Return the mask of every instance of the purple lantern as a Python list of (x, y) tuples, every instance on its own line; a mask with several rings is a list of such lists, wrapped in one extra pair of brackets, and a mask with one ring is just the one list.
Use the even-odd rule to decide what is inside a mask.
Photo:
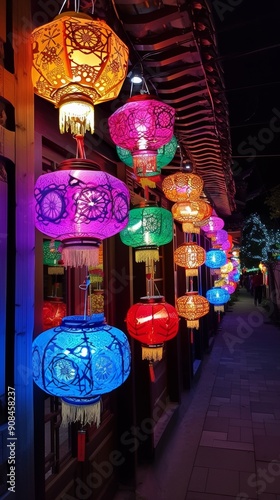
[(210, 216), (208, 220), (206, 225), (200, 227), (205, 232), (208, 237), (215, 237), (216, 235), (216, 231), (221, 230), (224, 226), (224, 220), (216, 216)]
[(132, 153), (134, 171), (136, 175), (141, 176), (151, 175), (151, 172), (156, 172), (157, 168), (157, 154), (159, 148), (171, 141), (174, 134), (175, 110), (170, 106), (161, 101), (155, 97), (148, 94), (140, 94), (129, 98), (127, 102), (110, 116), (108, 120), (109, 130), (112, 139), (115, 144), (120, 147), (128, 150)]
[(44, 234), (62, 242), (62, 259), (65, 267), (90, 266), (98, 265), (98, 248), (102, 240), (118, 233), (127, 225), (130, 202), (129, 190), (126, 185), (115, 177), (105, 172), (97, 170), (97, 166), (93, 161), (81, 159), (64, 160), (59, 166), (58, 170), (40, 176), (35, 185), (36, 214), (35, 223), (36, 228)]

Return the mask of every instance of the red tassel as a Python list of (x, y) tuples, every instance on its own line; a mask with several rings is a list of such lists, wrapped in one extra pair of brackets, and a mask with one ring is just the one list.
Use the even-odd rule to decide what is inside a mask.
[(218, 323), (220, 323), (220, 311), (218, 311)]
[(150, 377), (151, 382), (155, 382), (155, 375), (154, 370), (153, 363), (149, 363), (149, 367)]
[(190, 334), (190, 341), (192, 345), (194, 341), (193, 334), (193, 329), (191, 329)]
[(77, 440), (78, 438), (78, 443), (77, 458), (79, 462), (84, 462), (85, 460), (85, 451), (86, 435), (86, 431), (82, 430), (79, 430), (78, 433)]

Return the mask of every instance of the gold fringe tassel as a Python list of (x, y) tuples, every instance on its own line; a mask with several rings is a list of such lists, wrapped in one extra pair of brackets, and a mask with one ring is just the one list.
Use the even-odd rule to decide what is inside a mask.
[(101, 415), (101, 400), (93, 404), (77, 406), (79, 405), (72, 405), (67, 403), (62, 400), (62, 425), (66, 426), (69, 423), (73, 422), (80, 421), (83, 426), (87, 424), (91, 424), (95, 423), (97, 427), (100, 425)]
[(142, 360), (144, 360), (146, 359), (150, 361), (159, 361), (162, 359), (163, 351), (163, 346), (142, 346)]
[(135, 253), (135, 259), (136, 263), (143, 262), (144, 262), (148, 263), (150, 259), (153, 259), (155, 261), (159, 261), (159, 250), (157, 249), (145, 249), (139, 250), (137, 249)]
[(62, 251), (62, 257), (63, 263), (65, 267), (72, 267), (95, 266), (98, 264), (99, 256), (99, 251), (97, 247), (92, 247), (87, 249), (83, 248), (65, 247)]

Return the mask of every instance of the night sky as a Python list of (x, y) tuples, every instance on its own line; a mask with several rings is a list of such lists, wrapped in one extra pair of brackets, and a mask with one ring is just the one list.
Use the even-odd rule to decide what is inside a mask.
[(267, 2), (260, 0), (226, 0), (218, 1), (212, 0), (214, 19), (221, 64), (224, 74), (226, 93), (229, 106), (233, 163), (233, 170), (237, 187), (242, 182), (247, 184), (247, 193), (245, 199), (245, 206), (238, 205), (245, 215), (251, 211), (266, 212), (267, 210), (263, 202), (271, 187), (280, 183), (280, 26), (280, 0), (271, 0)]

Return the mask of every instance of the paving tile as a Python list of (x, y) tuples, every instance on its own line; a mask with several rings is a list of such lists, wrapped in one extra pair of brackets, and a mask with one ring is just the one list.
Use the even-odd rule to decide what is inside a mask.
[(275, 420), (274, 415), (275, 414), (265, 413), (260, 413), (252, 412), (252, 420), (258, 422), (262, 422), (273, 421)]
[(230, 418), (230, 426), (236, 426), (244, 428), (244, 427), (248, 428), (252, 428), (253, 424), (251, 419), (244, 419), (234, 418)]
[(256, 475), (255, 470), (254, 471), (248, 472), (243, 472), (243, 471), (239, 473), (239, 482), (240, 480), (239, 486), (240, 488), (239, 493), (237, 496), (238, 500), (249, 499), (253, 500), (254, 499), (258, 499), (256, 479)]
[[(187, 495), (184, 500), (232, 500), (236, 500), (236, 496), (214, 495), (216, 494), (210, 493), (211, 494), (205, 493), (200, 493), (192, 492), (188, 492)], [(178, 500), (182, 500), (184, 499), (175, 499)]]
[(264, 461), (269, 462), (273, 460), (279, 460), (280, 454), (280, 437), (274, 436), (254, 436), (255, 454), (257, 461)]
[(199, 446), (195, 460), (195, 465), (198, 466), (212, 468), (210, 467), (216, 468), (240, 471), (250, 471), (254, 470), (254, 456), (253, 452), (249, 451), (216, 448), (204, 447)]
[(279, 494), (280, 496), (280, 462), (278, 458), (278, 461), (272, 461), (268, 463), (259, 461), (256, 462), (256, 479), (258, 490), (259, 495), (264, 494), (262, 493)]
[(241, 428), (241, 441), (244, 442), (253, 443), (253, 434), (252, 429), (246, 428)]
[(229, 424), (229, 420), (228, 418), (216, 417), (206, 417), (204, 424), (204, 430), (213, 431), (223, 432), (227, 432)]
[(238, 426), (229, 426), (228, 431), (228, 439), (231, 441), (240, 441), (241, 435), (241, 428)]
[(266, 422), (264, 423), (266, 434), (269, 436), (280, 436), (280, 421), (276, 421), (274, 422)]
[(194, 467), (191, 476), (190, 481), (188, 486), (188, 490), (191, 491), (204, 492), (208, 473), (208, 468), (200, 467)]
[(241, 450), (254, 451), (254, 447), (253, 444), (244, 442), (230, 441), (228, 440), (224, 441), (214, 440), (212, 446), (215, 447), (226, 448), (230, 449)]
[(210, 493), (222, 495), (234, 495), (238, 494), (239, 490), (239, 476), (238, 471), (233, 470), (221, 469), (209, 469), (206, 485), (206, 491)]
[(206, 431), (206, 430), (202, 432), (202, 434), (200, 442), (200, 446), (214, 446), (213, 442), (216, 440), (226, 440), (227, 438), (227, 433), (220, 432), (214, 431)]
[(228, 404), (230, 405), (224, 405), (220, 407), (219, 412), (219, 416), (222, 417), (237, 418), (241, 418), (241, 410), (239, 406), (232, 405)]

